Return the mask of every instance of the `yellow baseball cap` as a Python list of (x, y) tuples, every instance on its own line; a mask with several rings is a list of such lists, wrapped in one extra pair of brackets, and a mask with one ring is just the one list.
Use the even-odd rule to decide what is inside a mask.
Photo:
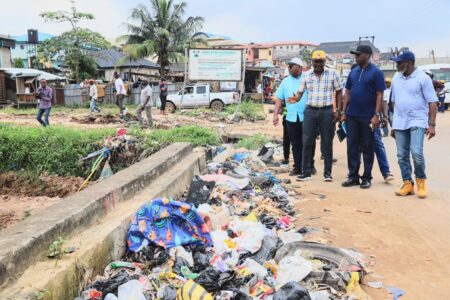
[(313, 52), (312, 56), (312, 60), (326, 60), (326, 53), (324, 51), (320, 50), (317, 50)]
[(385, 82), (390, 82), (393, 80), (389, 77), (386, 77), (385, 80)]
[(445, 84), (445, 80), (440, 80), (438, 81), (442, 84)]

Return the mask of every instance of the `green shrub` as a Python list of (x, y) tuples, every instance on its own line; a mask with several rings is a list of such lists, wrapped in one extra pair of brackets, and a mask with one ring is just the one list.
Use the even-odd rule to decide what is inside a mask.
[[(264, 105), (260, 103), (256, 103), (252, 101), (243, 101), (241, 104), (237, 115), (244, 119), (248, 121), (252, 121), (252, 122), (260, 120), (265, 120), (266, 118), (266, 114), (264, 110)], [(232, 105), (226, 106), (225, 111), (226, 113), (231, 115), (235, 113), (237, 107), (237, 103), (236, 105)]]
[(269, 142), (268, 138), (262, 134), (259, 133), (247, 138), (242, 139), (236, 144), (236, 148), (244, 148), (250, 150), (256, 150), (263, 146), (264, 145)]
[(165, 146), (165, 145), (177, 142), (187, 142), (191, 143), (195, 146), (213, 145), (217, 145), (220, 143), (220, 139), (217, 133), (213, 129), (205, 128), (197, 126), (185, 126), (181, 127), (178, 127), (166, 130), (167, 129), (159, 129), (151, 131), (148, 135), (145, 136), (145, 146), (152, 148), (156, 146)]
[(79, 159), (88, 154), (101, 148), (102, 144), (103, 138), (114, 133), (114, 129), (95, 129), (89, 130), (75, 129), (57, 126), (53, 126), (45, 128), (39, 127), (29, 127), (6, 124), (0, 124), (0, 156), (2, 159), (0, 162), (0, 171), (19, 170), (29, 171), (39, 173), (46, 172), (63, 176), (67, 175), (78, 176), (86, 176), (85, 169)]

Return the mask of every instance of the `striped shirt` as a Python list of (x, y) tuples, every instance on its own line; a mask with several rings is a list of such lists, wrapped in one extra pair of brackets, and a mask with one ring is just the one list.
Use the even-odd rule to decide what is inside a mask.
[(325, 69), (323, 73), (319, 76), (317, 75), (311, 70), (305, 73), (302, 77), (302, 81), (300, 85), (299, 92), (301, 93), (307, 90), (308, 94), (307, 101), (307, 105), (315, 107), (321, 107), (333, 105), (334, 102), (333, 97), (335, 91), (339, 91), (343, 89), (343, 85), (340, 79), (335, 70)]

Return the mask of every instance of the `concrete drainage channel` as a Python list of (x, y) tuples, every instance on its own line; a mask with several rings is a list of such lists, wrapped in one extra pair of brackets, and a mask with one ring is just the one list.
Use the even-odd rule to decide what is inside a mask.
[[(86, 189), (67, 198), (63, 201), (47, 208), (41, 215), (31, 217), (0, 232), (0, 299), (34, 299), (39, 298), (56, 300), (76, 298), (87, 279), (103, 272), (105, 266), (112, 260), (119, 260), (124, 254), (126, 247), (125, 237), (130, 218), (142, 204), (157, 197), (180, 194), (191, 181), (194, 175), (202, 173), (206, 168), (205, 152), (194, 150), (188, 143), (176, 143), (165, 148), (146, 159)], [(66, 237), (69, 245), (76, 246), (76, 252), (66, 255), (59, 261), (46, 259), (49, 244), (61, 236)]]

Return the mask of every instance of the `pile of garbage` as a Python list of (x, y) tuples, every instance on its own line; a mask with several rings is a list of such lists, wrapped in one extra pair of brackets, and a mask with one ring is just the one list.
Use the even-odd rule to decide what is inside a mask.
[(266, 169), (272, 164), (274, 149), (267, 148), (259, 152), (237, 151), (224, 160), (218, 159), (208, 163), (208, 174), (194, 177), (188, 189), (180, 199), (164, 198), (154, 199), (141, 207), (132, 218), (127, 233), (127, 251), (123, 260), (110, 263), (102, 276), (97, 276), (78, 299), (101, 299), (114, 300), (137, 299), (188, 300), (215, 299), (219, 300), (236, 299), (317, 299), (367, 299), (359, 284), (364, 272), (362, 265), (351, 253), (326, 245), (302, 241), (306, 228), (295, 227), (297, 222), (293, 205), (295, 200), (285, 188), (285, 182)]

